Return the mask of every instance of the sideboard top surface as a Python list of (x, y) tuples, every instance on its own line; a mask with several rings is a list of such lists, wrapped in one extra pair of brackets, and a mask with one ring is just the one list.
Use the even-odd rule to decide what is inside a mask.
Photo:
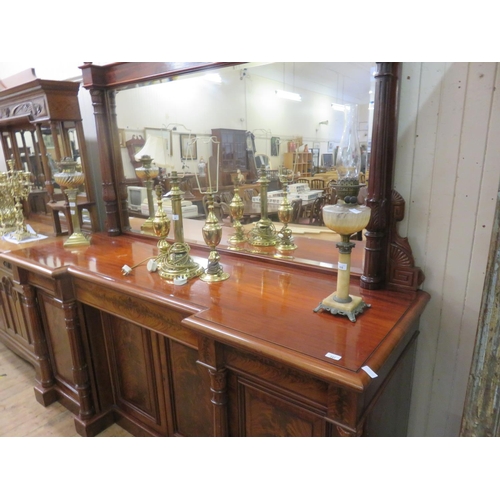
[[(146, 269), (145, 264), (137, 266), (128, 277), (122, 274), (122, 265), (132, 266), (157, 254), (156, 244), (127, 236), (112, 237), (99, 233), (93, 235), (91, 246), (68, 249), (63, 247), (64, 237), (2, 254), (4, 259), (29, 271), (55, 278), (67, 272), (76, 279), (89, 281), (127, 295), (185, 311), (185, 325), (230, 345), (237, 345), (254, 352), (265, 352), (277, 359), (295, 362), (300, 366), (312, 367), (327, 378), (330, 371), (344, 374), (355, 385), (357, 380), (361, 389), (369, 380), (362, 368), (366, 365), (375, 370), (381, 366), (401, 339), (408, 334), (409, 327), (421, 314), (429, 298), (425, 292), (406, 294), (399, 292), (362, 290), (354, 279), (349, 292), (361, 296), (372, 306), (356, 318), (355, 324), (345, 317), (332, 315), (325, 311), (314, 313), (313, 309), (336, 289), (335, 277), (310, 270), (298, 269), (279, 261), (260, 262), (237, 255), (222, 255), (221, 264), (231, 277), (226, 281), (209, 284), (196, 278), (181, 286), (171, 284)], [(208, 248), (191, 249), (191, 257), (202, 266), (207, 266)], [(337, 360), (326, 356), (330, 354), (342, 356)]]

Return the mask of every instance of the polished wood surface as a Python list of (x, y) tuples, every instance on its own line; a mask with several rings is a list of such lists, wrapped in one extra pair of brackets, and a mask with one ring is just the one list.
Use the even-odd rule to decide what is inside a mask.
[[(142, 266), (137, 267), (130, 276), (122, 276), (122, 265), (132, 265), (156, 254), (156, 248), (147, 243), (126, 237), (112, 238), (95, 233), (91, 246), (78, 250), (67, 251), (60, 240), (11, 252), (6, 257), (9, 261), (41, 275), (52, 276), (67, 267), (69, 274), (82, 280), (105, 285), (111, 289), (147, 299), (159, 304), (165, 304), (188, 313), (196, 312), (186, 323), (233, 345), (245, 345), (259, 351), (264, 349), (281, 360), (285, 349), (291, 358), (300, 359), (299, 366), (304, 363), (326, 377), (332, 368), (345, 368), (344, 379), (360, 388), (368, 381), (368, 376), (359, 370), (371, 358), (374, 370), (378, 369), (387, 343), (391, 345), (400, 333), (398, 325), (411, 308), (423, 308), (429, 296), (423, 292), (408, 295), (391, 292), (370, 293), (361, 290), (355, 281), (351, 286), (350, 292), (361, 296), (373, 306), (352, 323), (341, 317), (311, 312), (321, 300), (335, 290), (336, 282), (333, 274), (329, 280), (319, 273), (307, 272), (278, 264), (257, 265), (239, 256), (225, 255), (222, 259), (223, 267), (232, 277), (227, 281), (210, 285), (196, 279), (183, 286), (170, 284)], [(192, 250), (192, 258), (205, 267), (208, 251)], [(324, 357), (330, 351), (342, 356), (342, 360), (336, 361)], [(262, 330), (262, 318), (267, 318), (272, 328)]]

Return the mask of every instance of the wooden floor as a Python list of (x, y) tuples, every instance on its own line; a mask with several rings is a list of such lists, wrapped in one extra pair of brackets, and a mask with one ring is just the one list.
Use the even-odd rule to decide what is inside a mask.
[[(0, 343), (0, 437), (80, 437), (75, 430), (72, 413), (58, 402), (56, 402), (46, 408), (36, 401), (33, 388), (35, 372), (32, 366)], [(98, 437), (125, 437), (132, 436), (118, 425), (114, 424), (101, 433)]]

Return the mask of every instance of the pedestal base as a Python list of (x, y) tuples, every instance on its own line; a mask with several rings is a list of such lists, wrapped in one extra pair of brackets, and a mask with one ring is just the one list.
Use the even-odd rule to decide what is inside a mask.
[(75, 232), (64, 242), (63, 246), (65, 247), (82, 246), (86, 246), (90, 245), (90, 240), (88, 237), (81, 233), (77, 232)]
[(355, 316), (360, 313), (366, 308), (372, 307), (364, 302), (361, 297), (350, 295), (351, 301), (347, 303), (343, 303), (337, 302), (334, 298), (335, 292), (323, 300), (314, 310), (315, 313), (323, 309), (333, 314), (345, 315), (349, 318), (351, 322), (355, 322), (356, 320)]

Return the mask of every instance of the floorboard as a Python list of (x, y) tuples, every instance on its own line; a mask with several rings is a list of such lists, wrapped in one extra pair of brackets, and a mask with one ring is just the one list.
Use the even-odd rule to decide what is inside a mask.
[[(0, 343), (0, 436), (5, 437), (80, 437), (75, 429), (72, 413), (57, 401), (46, 408), (36, 401), (34, 393), (34, 382), (35, 372), (32, 366)], [(132, 435), (116, 424), (114, 424), (97, 436), (99, 437), (128, 437)]]

